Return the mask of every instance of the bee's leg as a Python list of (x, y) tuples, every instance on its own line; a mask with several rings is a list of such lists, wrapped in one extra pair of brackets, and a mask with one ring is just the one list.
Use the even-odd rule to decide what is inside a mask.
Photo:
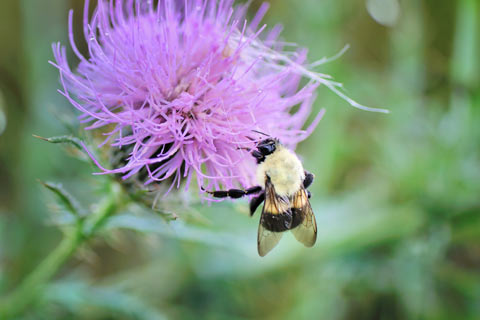
[(265, 199), (265, 192), (262, 192), (259, 196), (252, 198), (250, 202), (250, 216), (254, 216), (253, 215), (258, 207)]
[(315, 175), (307, 171), (305, 171), (305, 178), (303, 182), (303, 185), (305, 189), (309, 187), (312, 183), (314, 179)]
[(222, 198), (229, 197), (234, 199), (243, 197), (244, 196), (253, 194), (258, 193), (262, 191), (262, 187), (258, 186), (255, 186), (244, 190), (240, 189), (234, 189), (215, 191), (209, 191), (203, 190), (210, 194), (214, 197), (218, 198)]
[(311, 197), (311, 192), (308, 190), (306, 190), (308, 198), (310, 199)]

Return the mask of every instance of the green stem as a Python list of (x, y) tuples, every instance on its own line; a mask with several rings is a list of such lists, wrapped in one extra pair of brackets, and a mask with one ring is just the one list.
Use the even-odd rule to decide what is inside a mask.
[(121, 189), (117, 184), (113, 183), (110, 188), (110, 192), (107, 198), (102, 202), (91, 216), (91, 219), (87, 219), (84, 223), (78, 223), (75, 227), (47, 257), (30, 273), (10, 295), (0, 301), (0, 320), (12, 318), (21, 313), (34, 302), (49, 281), (82, 244), (95, 235), (96, 232), (118, 208), (119, 200)]
[(480, 5), (478, 4), (477, 0), (459, 0), (457, 3), (457, 13), (454, 38), (454, 48), (451, 65), (451, 77), (456, 85), (460, 85), (466, 88), (470, 87), (478, 80), (477, 63), (478, 63), (477, 59), (479, 46), (478, 35), (478, 26)]

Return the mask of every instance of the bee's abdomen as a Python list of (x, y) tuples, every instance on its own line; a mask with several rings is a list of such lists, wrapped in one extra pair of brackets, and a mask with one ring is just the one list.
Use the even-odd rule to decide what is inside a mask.
[(273, 232), (281, 232), (293, 229), (302, 223), (305, 217), (295, 210), (294, 208), (291, 212), (279, 214), (264, 213), (262, 219), (262, 226), (266, 229)]
[(293, 219), (292, 215), (290, 211), (286, 212), (288, 213), (277, 214), (265, 213), (264, 211), (261, 222), (263, 227), (268, 230), (274, 232), (282, 232), (291, 229)]

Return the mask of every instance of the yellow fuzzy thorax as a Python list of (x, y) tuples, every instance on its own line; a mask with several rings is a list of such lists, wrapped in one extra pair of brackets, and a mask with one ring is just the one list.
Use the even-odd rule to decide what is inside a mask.
[(281, 196), (293, 196), (300, 188), (305, 176), (304, 170), (302, 164), (296, 155), (291, 151), (281, 145), (277, 145), (276, 150), (271, 154), (267, 156), (263, 162), (258, 165), (257, 170), (257, 180), (260, 186), (265, 187), (265, 181), (267, 174), (270, 178), (270, 180), (274, 187), (277, 194)]

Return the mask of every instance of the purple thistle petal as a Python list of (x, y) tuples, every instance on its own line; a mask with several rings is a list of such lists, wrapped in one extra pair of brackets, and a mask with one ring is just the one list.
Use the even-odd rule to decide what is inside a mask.
[[(122, 166), (111, 169), (104, 168), (94, 159), (103, 174), (121, 173), (124, 180), (143, 171), (149, 174), (145, 184), (169, 180), (171, 184), (168, 191), (185, 181), (185, 188), (189, 187), (192, 177), (196, 178), (198, 185), (210, 188), (241, 186), (246, 187), (254, 183), (254, 158), (238, 147), (253, 147), (255, 135), (252, 130), (260, 130), (278, 138), (292, 148), (311, 133), (323, 115), (323, 109), (306, 130), (302, 129), (309, 115), (318, 85), (323, 84), (347, 99), (328, 76), (311, 71), (306, 65), (306, 50), (279, 52), (284, 44), (276, 41), (282, 26), (274, 27), (262, 42), (259, 36), (266, 26), (257, 28), (269, 6), (263, 4), (249, 26), (244, 17), (247, 6), (232, 7), (233, 0), (216, 1), (212, 0), (165, 0), (154, 6), (152, 1), (117, 0), (99, 1), (92, 17), (88, 18), (89, 0), (84, 7), (83, 30), (88, 49), (88, 57), (84, 57), (78, 50), (73, 37), (72, 11), (69, 15), (69, 40), (73, 51), (80, 61), (75, 73), (69, 66), (65, 48), (57, 44), (53, 45), (55, 62), (51, 63), (59, 70), (62, 87), (61, 93), (72, 105), (83, 113), (80, 121), (90, 124), (84, 129), (91, 130), (108, 126), (104, 133), (105, 139), (99, 147), (109, 143), (112, 147), (129, 150)], [(298, 91), (301, 77), (311, 78), (310, 82)], [(299, 109), (292, 114), (295, 105)]]

